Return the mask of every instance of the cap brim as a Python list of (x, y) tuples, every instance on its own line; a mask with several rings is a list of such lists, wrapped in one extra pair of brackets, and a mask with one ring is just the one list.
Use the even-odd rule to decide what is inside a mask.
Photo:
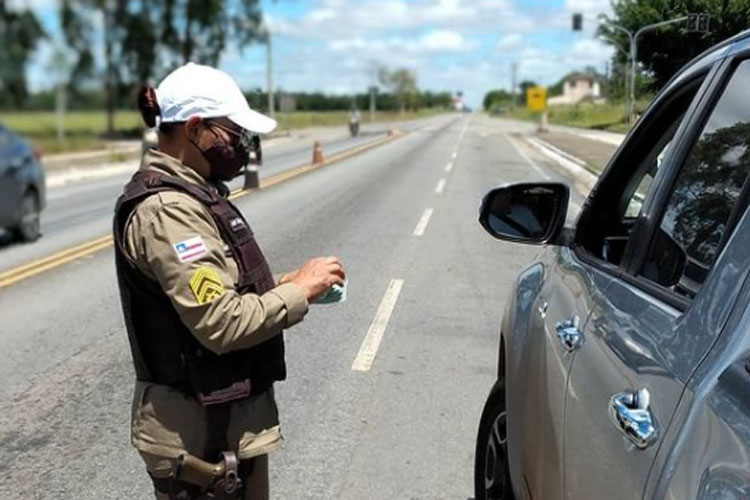
[(227, 118), (244, 129), (253, 132), (260, 134), (266, 134), (276, 129), (277, 123), (274, 119), (250, 109), (247, 109), (240, 112), (227, 115)]

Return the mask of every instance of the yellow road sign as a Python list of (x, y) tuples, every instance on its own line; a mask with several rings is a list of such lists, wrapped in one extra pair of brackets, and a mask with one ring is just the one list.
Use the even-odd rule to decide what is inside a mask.
[(547, 107), (547, 92), (546, 88), (537, 86), (538, 87), (529, 87), (526, 92), (527, 108), (532, 111), (538, 111), (536, 112), (546, 111)]

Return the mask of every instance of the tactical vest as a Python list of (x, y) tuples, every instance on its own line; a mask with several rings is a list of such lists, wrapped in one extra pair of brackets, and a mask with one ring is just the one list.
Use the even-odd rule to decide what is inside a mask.
[(162, 191), (179, 191), (195, 198), (207, 208), (220, 231), (222, 240), (227, 244), (238, 267), (239, 277), (234, 289), (240, 294), (251, 293), (260, 295), (274, 287), (274, 281), (264, 256), (242, 214), (230, 201), (209, 189), (158, 172), (141, 170), (134, 175), (117, 202), (114, 221), (114, 232), (116, 263), (122, 306), (137, 378), (143, 381), (172, 386), (193, 395), (205, 406), (244, 398), (267, 389), (276, 381), (285, 379), (284, 343), (282, 333), (254, 347), (218, 355), (202, 346), (181, 320), (170, 300), (159, 284), (142, 273), (128, 255), (125, 244), (125, 229), (130, 216), (138, 205), (148, 197)]

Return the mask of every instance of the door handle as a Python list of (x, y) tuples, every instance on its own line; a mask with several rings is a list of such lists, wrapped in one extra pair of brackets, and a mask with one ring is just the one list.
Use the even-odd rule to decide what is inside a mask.
[(650, 394), (647, 389), (643, 388), (635, 392), (624, 392), (616, 394), (611, 398), (609, 412), (613, 421), (620, 431), (639, 449), (645, 449), (656, 441), (658, 433), (650, 408)]
[(577, 316), (572, 319), (559, 322), (556, 326), (556, 330), (557, 336), (564, 348), (569, 352), (571, 352), (579, 348), (583, 343), (584, 338), (578, 326), (579, 320)]
[(537, 310), (539, 313), (542, 319), (546, 318), (549, 306), (548, 302), (544, 300), (542, 300), (542, 302), (539, 306)]

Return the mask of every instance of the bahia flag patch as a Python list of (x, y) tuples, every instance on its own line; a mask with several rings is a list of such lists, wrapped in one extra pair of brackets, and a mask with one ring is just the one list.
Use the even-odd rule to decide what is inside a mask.
[(207, 254), (208, 250), (204, 242), (200, 236), (196, 236), (177, 243), (173, 245), (179, 259), (183, 263), (192, 261)]

